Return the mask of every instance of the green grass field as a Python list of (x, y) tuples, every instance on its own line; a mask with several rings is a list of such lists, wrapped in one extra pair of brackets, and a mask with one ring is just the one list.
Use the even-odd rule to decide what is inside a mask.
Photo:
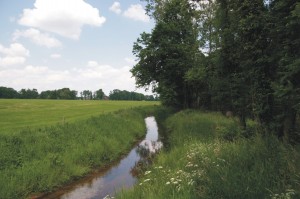
[(133, 101), (110, 101), (88, 100), (31, 100), (9, 99), (0, 99), (0, 133), (13, 131), (27, 127), (37, 127), (59, 123), (76, 121), (86, 119), (92, 116), (115, 111), (117, 110), (135, 107), (140, 106), (146, 106), (155, 104), (159, 104), (159, 102)]

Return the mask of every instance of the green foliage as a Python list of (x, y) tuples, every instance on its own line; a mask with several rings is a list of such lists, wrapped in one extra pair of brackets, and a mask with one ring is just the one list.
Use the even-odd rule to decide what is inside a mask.
[(21, 89), (19, 92), (19, 98), (24, 99), (37, 99), (39, 95), (37, 89), (31, 89), (33, 90), (29, 89)]
[(1, 85), (0, 90), (0, 98), (5, 99), (12, 99), (17, 98), (19, 97), (19, 93), (12, 88), (2, 87)]
[(177, 107), (190, 108), (197, 108), (222, 112), (231, 111), (237, 116), (243, 129), (247, 131), (246, 118), (254, 118), (260, 127), (260, 132), (267, 134), (274, 134), (286, 140), (296, 142), (300, 140), (297, 128), (296, 119), (299, 114), (300, 88), (300, 60), (300, 36), (299, 4), (298, 0), (277, 0), (265, 1), (261, 0), (231, 1), (224, 0), (210, 1), (185, 1), (173, 0), (169, 1), (155, 0), (146, 0), (148, 14), (154, 18), (156, 23), (155, 27), (151, 33), (143, 33), (134, 45), (133, 50), (139, 61), (131, 71), (139, 87), (153, 87), (153, 90), (159, 93), (163, 104)]
[[(296, 198), (300, 196), (299, 184), (300, 180), (298, 163), (300, 159), (300, 151), (288, 145), (283, 144), (275, 136), (265, 137), (254, 135), (249, 140), (237, 135), (234, 140), (228, 141), (227, 136), (228, 132), (234, 131), (237, 132), (238, 126), (234, 120), (215, 113), (206, 113), (190, 110), (186, 110), (175, 114), (167, 119), (165, 123), (170, 141), (168, 150), (162, 151), (155, 160), (153, 165), (146, 170), (137, 184), (133, 189), (117, 194), (117, 198), (201, 198), (210, 199), (221, 198), (225, 199), (240, 198), (250, 199), (255, 198)], [(249, 120), (248, 125), (254, 127), (254, 123)]]
[(299, 9), (299, 2), (296, 0), (287, 1), (279, 0), (273, 0), (270, 5), (270, 16), (272, 20), (276, 21), (276, 22), (270, 31), (271, 39), (272, 39), (270, 52), (274, 55), (271, 60), (272, 64), (276, 66), (276, 78), (272, 83), (274, 91), (275, 103), (277, 106), (275, 110), (276, 117), (275, 122), (280, 124), (278, 128), (279, 134), (280, 136), (284, 136), (286, 140), (289, 140), (295, 136), (296, 128), (296, 119), (297, 111), (299, 114), (300, 86), (299, 76), (300, 74), (299, 60), (300, 54), (300, 38), (298, 33), (300, 30), (300, 19), (298, 14), (296, 14)]
[(110, 92), (109, 97), (110, 100), (125, 100), (142, 101), (142, 100), (149, 101), (157, 101), (158, 99), (156, 96), (155, 99), (153, 95), (145, 95), (141, 93), (134, 92), (130, 92), (125, 90), (122, 91), (117, 89), (114, 89), (114, 90)]
[(151, 5), (158, 9), (163, 9), (163, 12), (159, 12), (159, 17), (155, 18), (157, 23), (151, 33), (152, 34), (143, 33), (134, 44), (133, 49), (133, 53), (138, 57), (138, 62), (131, 71), (139, 87), (148, 86), (146, 87), (152, 86), (152, 89), (158, 93), (163, 104), (171, 106), (180, 107), (188, 106), (188, 98), (189, 92), (186, 84), (184, 80), (184, 76), (188, 69), (194, 66), (195, 62), (195, 54), (199, 52), (197, 38), (198, 35), (195, 24), (193, 22), (193, 12), (190, 8), (189, 3), (185, 1), (173, 0), (168, 2), (160, 2), (156, 1), (151, 3), (159, 3)]
[(98, 89), (100, 90), (95, 91), (94, 96), (93, 98), (99, 100), (100, 100), (104, 99), (105, 95), (105, 94), (102, 89)]

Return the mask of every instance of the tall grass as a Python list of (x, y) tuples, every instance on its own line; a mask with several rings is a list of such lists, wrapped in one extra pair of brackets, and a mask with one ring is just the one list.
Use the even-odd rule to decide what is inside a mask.
[[(205, 113), (188, 110), (177, 113), (166, 120), (165, 125), (169, 138), (169, 149), (161, 152), (155, 160), (153, 165), (149, 167), (141, 177), (138, 184), (131, 190), (120, 192), (116, 198), (156, 198), (160, 199), (171, 198), (194, 198), (213, 199), (220, 198), (227, 199), (278, 198), (299, 198), (300, 173), (300, 167), (299, 163), (300, 157), (299, 152), (294, 147), (282, 143), (275, 137), (270, 136), (266, 137), (262, 137), (254, 131), (245, 133), (238, 128), (234, 120), (226, 118), (219, 114), (215, 113)], [(251, 124), (253, 130), (256, 128)]]
[(155, 107), (145, 108), (139, 108), (123, 110), (116, 112), (94, 116), (88, 119), (79, 121), (75, 123), (63, 123), (51, 126), (40, 128), (26, 128), (20, 131), (9, 134), (0, 134), (0, 198), (10, 199), (11, 198), (25, 198), (33, 193), (46, 192), (50, 191), (57, 187), (78, 177), (82, 176), (96, 167), (100, 167), (108, 164), (119, 157), (131, 148), (132, 144), (142, 137), (146, 131), (144, 120), (145, 114)]

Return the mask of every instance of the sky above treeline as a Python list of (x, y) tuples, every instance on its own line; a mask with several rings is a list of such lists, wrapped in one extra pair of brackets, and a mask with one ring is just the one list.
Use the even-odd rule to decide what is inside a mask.
[(101, 88), (107, 94), (114, 89), (133, 91), (145, 93), (143, 89), (136, 89), (134, 79), (129, 71), (134, 65), (136, 60), (132, 53), (132, 45), (143, 31), (150, 32), (155, 23), (145, 13), (145, 4), (138, 0), (50, 0), (0, 0), (0, 25), (1, 29), (0, 40), (0, 86), (10, 87), (19, 90), (23, 88), (35, 88), (39, 91), (59, 89), (66, 87), (76, 91), (89, 90), (95, 91)]

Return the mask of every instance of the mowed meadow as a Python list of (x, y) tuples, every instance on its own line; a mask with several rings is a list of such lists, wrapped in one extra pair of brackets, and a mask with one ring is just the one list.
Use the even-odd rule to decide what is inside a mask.
[(147, 113), (152, 111), (158, 107), (155, 102), (103, 101), (81, 101), (39, 100), (0, 100), (0, 116), (1, 120), (0, 135), (0, 198), (25, 198), (43, 193), (52, 191), (64, 184), (72, 181), (90, 172), (94, 169), (103, 167), (110, 164), (129, 150), (134, 143), (145, 135), (146, 130), (144, 119)]
[(89, 118), (91, 116), (111, 112), (122, 109), (159, 104), (159, 102), (139, 101), (122, 101), (88, 100), (45, 100), (11, 99), (0, 99), (0, 133), (9, 132), (28, 127), (37, 127), (41, 126), (57, 124), (57, 123), (72, 122)]

